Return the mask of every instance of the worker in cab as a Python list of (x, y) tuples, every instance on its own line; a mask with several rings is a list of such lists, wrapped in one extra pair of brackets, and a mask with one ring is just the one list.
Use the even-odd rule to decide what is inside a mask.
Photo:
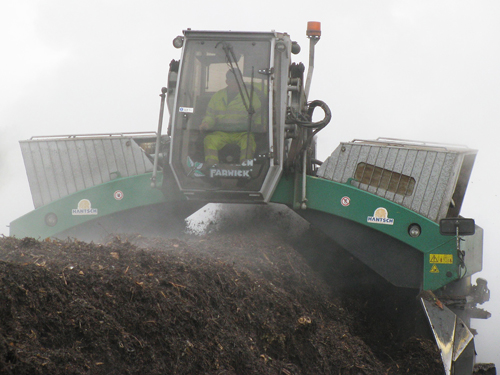
[(247, 160), (252, 160), (256, 149), (256, 143), (252, 132), (256, 127), (260, 127), (261, 121), (260, 111), (261, 105), (258, 95), (247, 87), (245, 89), (243, 81), (238, 84), (237, 79), (233, 70), (229, 70), (226, 75), (226, 81), (227, 87), (215, 93), (210, 100), (207, 107), (206, 114), (200, 126), (200, 130), (211, 131), (204, 139), (205, 164), (202, 170), (206, 170), (219, 162), (218, 151), (228, 144), (235, 144), (239, 146), (240, 150), (240, 163), (244, 165)]

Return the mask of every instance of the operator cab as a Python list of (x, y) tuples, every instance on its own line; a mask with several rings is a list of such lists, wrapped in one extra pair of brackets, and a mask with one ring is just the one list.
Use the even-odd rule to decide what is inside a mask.
[[(281, 52), (276, 56), (275, 48), (277, 33), (200, 32), (202, 31), (184, 31), (183, 50), (179, 68), (174, 101), (171, 110), (171, 134), (170, 165), (180, 189), (188, 199), (197, 199), (223, 202), (268, 201), (279, 179), (282, 169), (284, 112), (273, 113), (272, 103), (286, 92), (286, 79), (289, 56)], [(279, 75), (284, 65), (285, 80)], [(230, 92), (231, 80), (234, 92)]]

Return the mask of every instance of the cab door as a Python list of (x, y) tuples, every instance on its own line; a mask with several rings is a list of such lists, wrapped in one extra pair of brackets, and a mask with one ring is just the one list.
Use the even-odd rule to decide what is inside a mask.
[[(170, 154), (170, 164), (180, 189), (188, 198), (217, 202), (268, 201), (277, 181), (276, 174), (281, 173), (281, 167), (275, 151), (278, 134), (273, 128), (273, 63), (274, 33), (215, 33), (185, 31), (185, 38), (172, 120), (172, 140)], [(237, 81), (237, 87), (230, 95), (228, 78)]]

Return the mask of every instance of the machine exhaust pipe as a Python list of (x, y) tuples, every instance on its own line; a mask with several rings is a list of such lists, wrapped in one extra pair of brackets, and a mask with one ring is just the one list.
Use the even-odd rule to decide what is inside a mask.
[(306, 34), (310, 40), (309, 58), (309, 62), (308, 71), (305, 88), (305, 95), (308, 99), (314, 68), (314, 59), (315, 45), (319, 42), (321, 34), (321, 26), (320, 22), (308, 22), (308, 26)]

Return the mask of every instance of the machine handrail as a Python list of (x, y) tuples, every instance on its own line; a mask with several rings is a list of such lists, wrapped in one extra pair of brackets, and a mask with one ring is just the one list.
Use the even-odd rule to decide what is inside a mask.
[(60, 139), (86, 138), (99, 137), (116, 137), (139, 136), (156, 136), (157, 133), (153, 131), (148, 131), (146, 132), (131, 132), (109, 133), (105, 133), (83, 134), (57, 135), (36, 136), (32, 136), (29, 140), (55, 139), (59, 138)]
[(419, 141), (408, 140), (395, 138), (378, 137), (376, 140), (357, 139), (353, 139), (352, 143), (373, 143), (382, 144), (390, 146), (411, 147), (422, 147), (439, 149), (448, 150), (458, 149), (463, 150), (467, 150), (472, 151), (468, 146), (464, 145), (433, 142)]

